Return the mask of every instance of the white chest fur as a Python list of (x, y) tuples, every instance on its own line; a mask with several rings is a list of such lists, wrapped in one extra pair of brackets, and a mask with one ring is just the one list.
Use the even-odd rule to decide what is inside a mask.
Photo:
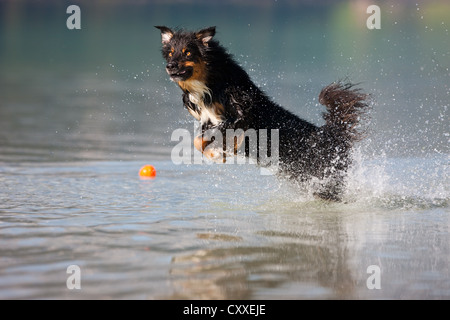
[(219, 125), (222, 121), (222, 115), (218, 113), (214, 105), (205, 104), (204, 99), (206, 95), (211, 95), (210, 91), (208, 88), (207, 90), (193, 93), (189, 93), (189, 100), (197, 106), (197, 112), (193, 111), (190, 113), (203, 124), (209, 122), (214, 125)]

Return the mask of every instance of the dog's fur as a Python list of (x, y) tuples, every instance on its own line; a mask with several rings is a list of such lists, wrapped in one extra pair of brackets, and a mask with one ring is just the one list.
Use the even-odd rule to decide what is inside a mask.
[[(350, 84), (338, 82), (323, 88), (319, 96), (319, 102), (326, 107), (328, 113), (324, 113), (325, 125), (318, 127), (298, 117), (275, 103), (260, 89), (253, 83), (247, 73), (237, 64), (229, 53), (214, 39), (215, 27), (206, 28), (196, 32), (189, 32), (181, 30), (172, 30), (163, 26), (156, 26), (161, 31), (162, 43), (162, 53), (167, 62), (166, 70), (173, 81), (177, 83), (183, 92), (183, 104), (193, 117), (201, 122), (203, 134), (210, 129), (220, 130), (225, 135), (226, 129), (258, 130), (263, 129), (279, 129), (279, 150), (280, 172), (300, 182), (307, 182), (316, 177), (322, 182), (316, 194), (322, 198), (332, 200), (339, 200), (343, 191), (345, 174), (350, 163), (350, 151), (353, 143), (361, 138), (361, 133), (357, 128), (360, 117), (368, 108), (366, 101), (367, 96)], [(198, 150), (204, 151), (208, 141), (200, 137), (194, 142)]]

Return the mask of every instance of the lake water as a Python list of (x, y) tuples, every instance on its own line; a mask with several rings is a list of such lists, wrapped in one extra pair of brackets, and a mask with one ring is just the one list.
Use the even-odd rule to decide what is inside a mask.
[[(450, 104), (450, 6), (447, 1), (381, 2), (381, 30), (367, 30), (366, 2), (335, 1), (306, 5), (264, 1), (238, 5), (225, 2), (204, 4), (136, 1), (93, 4), (89, 1), (81, 2), (81, 30), (66, 29), (66, 6), (54, 0), (37, 4), (4, 0), (0, 5), (0, 299), (356, 299), (450, 299), (450, 139), (448, 108)], [(173, 130), (181, 128), (194, 132), (194, 120), (182, 107), (180, 90), (167, 78), (160, 52), (160, 34), (153, 25), (193, 28), (217, 25), (217, 39), (229, 49), (257, 83), (280, 104), (309, 121), (320, 124), (323, 110), (316, 100), (322, 86), (347, 77), (373, 96), (367, 138), (356, 146), (343, 203), (326, 203), (270, 175), (262, 175), (254, 165), (174, 164), (170, 154), (177, 141), (170, 141)], [(67, 267), (77, 265), (81, 271), (81, 289), (69, 290)], [(138, 171), (143, 164), (153, 164), (158, 172), (154, 180), (139, 180)], [(370, 287), (379, 280), (379, 289)]]

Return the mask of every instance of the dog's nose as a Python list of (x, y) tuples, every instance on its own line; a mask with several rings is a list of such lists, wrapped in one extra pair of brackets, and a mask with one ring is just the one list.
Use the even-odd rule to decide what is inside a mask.
[(169, 63), (168, 63), (166, 67), (167, 69), (167, 70), (171, 71), (177, 68), (177, 64), (172, 62), (171, 62)]

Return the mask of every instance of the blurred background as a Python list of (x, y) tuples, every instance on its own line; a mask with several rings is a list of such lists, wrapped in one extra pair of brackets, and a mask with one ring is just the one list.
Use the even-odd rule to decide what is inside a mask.
[[(449, 152), (448, 110), (450, 94), (450, 4), (447, 0), (416, 1), (287, 1), (235, 1), (143, 0), (121, 1), (0, 0), (0, 161), (94, 160), (115, 159), (168, 158), (173, 144), (169, 136), (175, 128), (193, 128), (192, 119), (182, 107), (179, 90), (167, 77), (160, 51), (160, 33), (152, 26), (162, 25), (192, 29), (215, 25), (218, 31), (216, 37), (251, 75), (255, 82), (279, 103), (307, 120), (321, 125), (324, 108), (317, 105), (317, 97), (322, 87), (334, 81), (347, 78), (371, 94), (374, 101), (369, 135), (366, 144), (366, 155), (413, 156)], [(367, 7), (376, 3), (381, 9), (381, 30), (370, 30), (366, 27)], [(68, 30), (66, 8), (73, 3), (81, 8), (81, 30)]]
[[(383, 1), (267, 0), (237, 1), (53, 0), (0, 0), (0, 299), (23, 298), (104, 298), (283, 299), (422, 298), (437, 299), (450, 298), (449, 130), (450, 78), (450, 4), (448, 0)], [(193, 29), (217, 25), (217, 38), (234, 56), (256, 83), (279, 104), (320, 126), (324, 109), (317, 101), (321, 88), (341, 78), (354, 82), (373, 97), (366, 139), (356, 147), (354, 165), (349, 173), (345, 202), (328, 204), (313, 197), (313, 187), (303, 191), (271, 176), (262, 176), (254, 166), (175, 165), (171, 160), (172, 131), (181, 127), (194, 132), (194, 120), (182, 106), (181, 91), (167, 76), (160, 50), (161, 36), (155, 25)], [(82, 269), (82, 291), (68, 291), (66, 267), (75, 264)], [(382, 267), (382, 290), (367, 290), (367, 269), (371, 264)], [(79, 5), (81, 12), (81, 30), (69, 30), (66, 25), (68, 5)], [(367, 29), (367, 6), (375, 4), (381, 8), (381, 30)], [(145, 163), (153, 164), (158, 172), (155, 180), (139, 180), (137, 171)]]

